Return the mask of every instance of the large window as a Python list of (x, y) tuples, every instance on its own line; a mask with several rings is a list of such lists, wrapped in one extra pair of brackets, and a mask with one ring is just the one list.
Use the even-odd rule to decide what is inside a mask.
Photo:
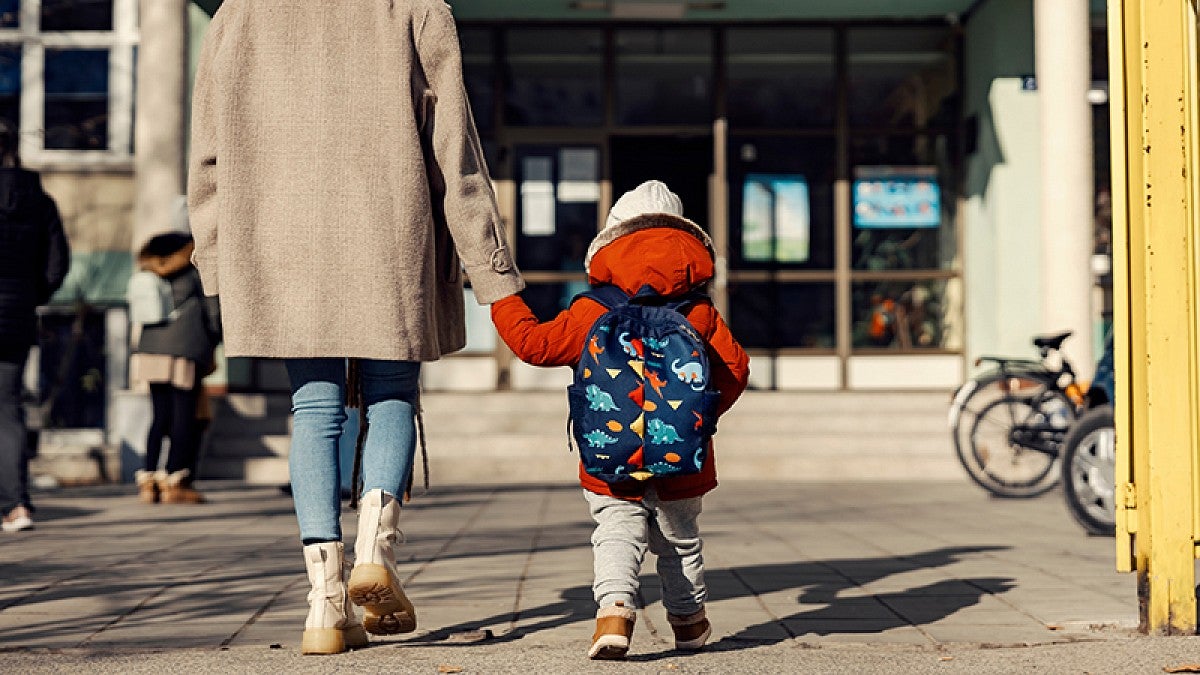
[(604, 117), (604, 33), (600, 29), (515, 29), (507, 32), (505, 121), (513, 126), (594, 126), (602, 124)]
[(462, 30), (459, 36), (463, 55), (463, 75), (476, 125), (481, 134), (486, 134), (494, 130), (495, 95), (495, 73), (493, 53), (494, 47), (492, 30), (483, 28), (471, 28)]
[(793, 269), (832, 270), (834, 266), (834, 164), (829, 160), (835, 155), (835, 141), (829, 136), (794, 138), (737, 135), (732, 138), (728, 148), (731, 211), (730, 260), (732, 269)]
[(41, 0), (40, 13), (40, 29), (45, 32), (54, 31), (113, 31), (113, 0)]
[(704, 29), (645, 29), (617, 31), (616, 36), (617, 81), (616, 98), (617, 123), (624, 125), (708, 124), (713, 119), (712, 62), (712, 32)]
[(711, 233), (721, 252), (720, 284), (712, 288), (735, 335), (758, 356), (808, 359), (820, 364), (886, 351), (911, 354), (950, 352), (961, 348), (961, 270), (958, 206), (961, 189), (960, 37), (951, 26), (932, 23), (848, 24), (659, 24), (467, 26), (464, 36), (468, 86), (482, 129), (490, 123), (504, 180), (517, 260), (529, 283), (525, 298), (541, 318), (551, 318), (583, 287), (582, 254), (612, 201), (644, 179), (661, 178), (681, 196), (686, 214)]
[(851, 125), (858, 127), (923, 127), (956, 124), (958, 84), (953, 33), (949, 28), (872, 28), (848, 31), (848, 58), (849, 116)]
[(64, 161), (70, 163), (129, 163), (132, 152), (135, 47), (137, 41), (136, 0), (0, 0), (0, 116), (20, 128), (22, 158), (33, 165)]
[(726, 32), (726, 64), (729, 92), (726, 103), (730, 123), (736, 127), (833, 127), (836, 101), (834, 31), (827, 29), (738, 28)]
[(885, 271), (892, 270), (950, 270), (958, 257), (954, 223), (955, 195), (952, 142), (949, 134), (923, 135), (876, 135), (855, 137), (851, 143), (852, 186), (851, 193), (853, 246), (852, 265), (855, 270)]
[(524, 294), (531, 307), (540, 318), (547, 319), (568, 306), (572, 297), (587, 288), (583, 275), (585, 253), (596, 233), (599, 210), (601, 157), (600, 148), (586, 145), (543, 145), (539, 146), (519, 146), (515, 155), (518, 188), (516, 245), (518, 266), (526, 273), (550, 273), (550, 283), (535, 284)]

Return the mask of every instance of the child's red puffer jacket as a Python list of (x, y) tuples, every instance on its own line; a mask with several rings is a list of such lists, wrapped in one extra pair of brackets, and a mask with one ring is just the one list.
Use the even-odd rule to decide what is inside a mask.
[[(590, 261), (589, 280), (591, 284), (614, 284), (631, 295), (648, 284), (664, 297), (679, 295), (710, 280), (714, 273), (713, 259), (705, 245), (691, 234), (671, 227), (651, 227), (622, 236), (601, 248)], [(522, 299), (514, 295), (492, 304), (492, 318), (501, 337), (521, 360), (537, 366), (576, 366), (580, 360), (586, 335), (594, 322), (608, 310), (589, 298), (579, 299), (550, 322), (540, 323)], [(745, 389), (749, 375), (748, 358), (711, 302), (704, 302), (690, 306), (684, 315), (708, 344), (713, 384), (720, 393), (717, 413), (721, 414), (730, 408)], [(652, 485), (661, 499), (674, 500), (700, 496), (717, 486), (714, 452), (709, 451), (701, 473), (612, 486), (587, 474), (580, 464), (579, 475), (582, 486), (595, 493), (637, 500), (647, 484)]]

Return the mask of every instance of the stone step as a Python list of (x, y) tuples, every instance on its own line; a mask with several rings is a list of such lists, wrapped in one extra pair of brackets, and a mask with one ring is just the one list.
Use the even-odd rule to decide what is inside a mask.
[[(945, 418), (949, 402), (948, 391), (908, 393), (784, 393), (748, 392), (734, 409), (722, 418), (717, 439), (719, 474), (728, 478), (776, 478), (790, 480), (895, 480), (925, 478), (954, 479), (964, 475), (954, 456)], [(503, 392), (499, 393), (440, 393), (425, 395), (423, 408), (432, 471), (441, 482), (504, 482), (542, 480), (572, 480), (578, 456), (568, 449), (565, 425), (567, 406), (562, 392)], [(289, 436), (277, 430), (286, 428), (290, 403), (285, 395), (240, 395), (217, 417), (205, 451), (204, 475), (268, 482), (286, 481)]]
[(267, 457), (225, 458), (204, 456), (200, 462), (199, 473), (201, 478), (207, 480), (241, 480), (249, 484), (262, 485), (286, 485), (289, 481), (288, 459), (284, 457)]
[[(794, 453), (790, 455), (739, 454), (735, 456), (723, 453), (718, 458), (718, 477), (729, 480), (785, 480), (802, 482), (831, 481), (967, 480), (962, 467), (948, 454), (897, 457), (877, 455), (833, 455), (826, 453)], [(451, 455), (430, 449), (430, 481), (435, 484), (478, 483), (496, 483), (573, 482), (577, 474), (577, 456), (566, 452), (528, 457), (496, 456), (458, 453)], [(247, 458), (241, 459), (205, 457), (200, 467), (203, 479), (242, 480), (250, 484), (281, 485), (288, 483), (288, 463), (286, 458)], [(417, 487), (422, 484), (423, 468), (418, 457), (414, 480)]]
[(286, 434), (241, 435), (221, 434), (214, 434), (207, 439), (205, 445), (205, 455), (211, 457), (235, 458), (240, 457), (262, 458), (279, 457), (286, 458), (289, 454), (291, 436)]

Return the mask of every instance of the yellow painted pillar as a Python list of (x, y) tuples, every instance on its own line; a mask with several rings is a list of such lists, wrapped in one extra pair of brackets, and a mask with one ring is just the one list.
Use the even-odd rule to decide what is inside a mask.
[(1113, 143), (1116, 367), (1117, 373), (1117, 566), (1123, 570), (1136, 569), (1143, 630), (1156, 633), (1193, 634), (1196, 629), (1194, 558), (1198, 524), (1196, 509), (1198, 427), (1197, 362), (1196, 157), (1194, 129), (1197, 83), (1195, 6), (1188, 0), (1110, 0), (1110, 78)]

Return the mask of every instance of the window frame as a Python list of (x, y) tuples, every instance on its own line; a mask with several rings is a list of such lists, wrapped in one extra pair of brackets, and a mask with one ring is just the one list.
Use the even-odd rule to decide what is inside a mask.
[[(113, 28), (106, 31), (40, 31), (42, 0), (20, 0), (18, 28), (0, 29), (0, 45), (19, 45), (22, 54), (20, 100), (19, 149), (23, 164), (35, 169), (62, 167), (74, 169), (85, 168), (130, 169), (133, 163), (133, 140), (135, 59), (134, 51), (139, 42), (137, 0), (113, 0)], [(47, 49), (107, 49), (109, 54), (108, 111), (108, 141), (106, 150), (71, 150), (49, 149), (45, 148), (45, 53)]]

